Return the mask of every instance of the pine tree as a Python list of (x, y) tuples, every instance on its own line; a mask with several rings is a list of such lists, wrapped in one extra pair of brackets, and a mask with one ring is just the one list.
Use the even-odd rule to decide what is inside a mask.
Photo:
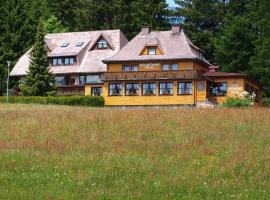
[(241, 16), (236, 16), (224, 27), (222, 33), (218, 39), (216, 39), (215, 50), (215, 63), (221, 66), (223, 71), (232, 72), (243, 72), (248, 73), (251, 68), (249, 64), (250, 58), (253, 54), (254, 47), (253, 42), (256, 38), (252, 25), (247, 17)]
[(254, 9), (255, 15), (253, 18), (257, 28), (257, 38), (255, 42), (254, 43), (255, 47), (254, 54), (251, 58), (250, 61), (250, 65), (254, 67), (252, 69), (250, 72), (252, 75), (262, 82), (265, 87), (266, 95), (270, 97), (270, 36), (270, 14), (269, 12), (270, 8), (270, 4), (269, 0), (260, 0), (257, 4), (257, 9)]
[(222, 28), (225, 18), (227, 10), (227, 1), (215, 0), (176, 0), (176, 3), (180, 6), (176, 10), (175, 15), (178, 15), (184, 18), (184, 22), (183, 27), (188, 35), (194, 43), (205, 51), (205, 56), (208, 60), (213, 61), (214, 46), (214, 42)]
[(34, 45), (33, 50), (31, 54), (31, 59), (28, 73), (24, 81), (21, 83), (20, 88), (24, 96), (43, 96), (47, 95), (52, 92), (53, 92), (54, 89), (52, 85), (54, 78), (54, 76), (50, 73), (47, 54), (45, 41), (44, 40), (44, 31), (43, 22), (44, 21), (40, 20), (38, 27)]

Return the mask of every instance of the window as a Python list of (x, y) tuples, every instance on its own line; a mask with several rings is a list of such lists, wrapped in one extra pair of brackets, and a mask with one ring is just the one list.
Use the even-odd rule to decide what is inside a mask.
[(160, 83), (159, 86), (159, 94), (162, 95), (173, 95), (173, 83), (171, 82), (163, 82), (165, 83)]
[(127, 83), (125, 89), (125, 95), (134, 96), (139, 95), (139, 84), (137, 83)]
[(63, 65), (62, 58), (53, 58), (52, 63), (53, 66), (62, 65)]
[(178, 85), (178, 94), (181, 95), (192, 95), (192, 82), (179, 82)]
[(171, 64), (171, 70), (178, 70), (178, 64)]
[(67, 47), (68, 45), (69, 47), (69, 43), (64, 43), (60, 46), (63, 48)]
[(53, 66), (58, 65), (58, 59), (57, 58), (53, 58), (52, 64)]
[(66, 85), (65, 77), (63, 76), (59, 76), (55, 77), (55, 85), (57, 86), (61, 86)]
[(89, 75), (87, 76), (86, 77), (86, 83), (100, 83), (101, 81), (100, 76), (98, 75)]
[(79, 47), (81, 46), (85, 43), (83, 42), (79, 42), (74, 46)]
[(168, 64), (163, 64), (162, 66), (162, 70), (165, 71), (166, 71), (170, 69), (170, 65)]
[(139, 69), (138, 65), (131, 65), (131, 71), (139, 71)]
[(124, 72), (128, 72), (129, 70), (129, 66), (128, 65), (124, 65), (123, 68), (123, 70)]
[(91, 90), (91, 96), (102, 96), (102, 87), (92, 87)]
[(226, 96), (227, 94), (227, 84), (226, 82), (222, 82), (220, 83), (211, 83), (210, 88), (210, 95), (213, 96)]
[(203, 81), (199, 81), (198, 84), (198, 91), (200, 92), (205, 90), (205, 82)]
[(148, 47), (148, 55), (156, 55), (156, 47)]
[(74, 63), (74, 58), (72, 57), (67, 57), (69, 58), (65, 58), (64, 61), (65, 65), (73, 65)]
[(103, 40), (100, 40), (97, 44), (98, 49), (106, 49), (108, 46), (108, 44), (106, 40), (102, 39)]
[(162, 69), (163, 71), (174, 70), (178, 70), (178, 64), (174, 63), (175, 64), (164, 64), (162, 65)]
[(134, 64), (130, 65), (123, 65), (122, 70), (123, 72), (134, 71), (139, 71), (139, 66)]
[(86, 81), (86, 76), (80, 76), (80, 85), (85, 85)]
[(149, 95), (149, 96), (152, 95), (156, 95), (156, 83), (143, 83), (142, 86), (142, 95), (146, 95), (144, 96)]
[(109, 85), (109, 96), (121, 96), (122, 94), (122, 84), (120, 83), (112, 83), (110, 84)]

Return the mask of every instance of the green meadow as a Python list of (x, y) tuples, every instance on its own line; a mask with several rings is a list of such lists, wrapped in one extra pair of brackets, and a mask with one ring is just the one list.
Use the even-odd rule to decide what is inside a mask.
[(261, 108), (255, 109), (217, 109), (137, 110), (125, 110), (59, 106), (29, 105), (10, 105), (0, 104), (0, 199), (7, 200), (18, 200), (43, 199), (47, 200), (112, 199), (123, 200), (132, 199), (145, 200), (186, 199), (190, 200), (201, 199), (270, 199), (270, 110)]

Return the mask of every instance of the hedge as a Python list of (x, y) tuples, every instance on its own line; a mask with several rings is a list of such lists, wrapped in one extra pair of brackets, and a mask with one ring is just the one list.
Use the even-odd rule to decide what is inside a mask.
[[(44, 104), (49, 105), (47, 104), (57, 105), (61, 105), (80, 106), (99, 107), (103, 107), (104, 105), (104, 98), (102, 97), (81, 96), (64, 96), (52, 97), (54, 96), (42, 97), (32, 96), (28, 97), (22, 96), (12, 96), (10, 97), (9, 98), (9, 103), (29, 104)], [(6, 98), (4, 97), (0, 97), (0, 103), (4, 103), (6, 102)]]

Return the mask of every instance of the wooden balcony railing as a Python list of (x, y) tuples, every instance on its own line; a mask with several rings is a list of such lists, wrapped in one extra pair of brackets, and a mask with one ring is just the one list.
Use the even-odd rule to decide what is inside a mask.
[(201, 74), (197, 72), (192, 70), (187, 70), (183, 71), (177, 70), (179, 71), (147, 71), (127, 72), (111, 72), (103, 73), (101, 77), (102, 81), (116, 81), (135, 80), (157, 80), (168, 79), (172, 80), (177, 79), (198, 79), (200, 75)]
[(83, 95), (85, 94), (85, 90), (84, 86), (78, 85), (65, 85), (63, 86), (57, 86), (57, 95), (60, 96), (64, 96), (79, 95)]

